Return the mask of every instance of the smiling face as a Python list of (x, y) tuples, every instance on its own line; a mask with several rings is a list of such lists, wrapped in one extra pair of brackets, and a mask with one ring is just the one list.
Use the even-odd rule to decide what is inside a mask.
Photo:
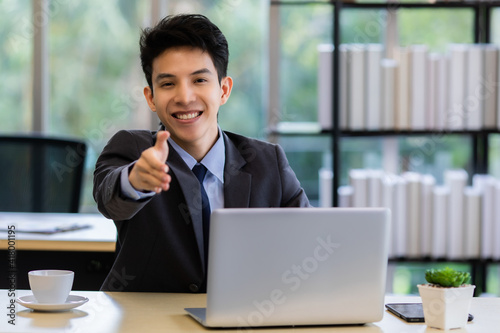
[(153, 60), (152, 77), (153, 91), (149, 86), (144, 88), (144, 93), (149, 106), (153, 112), (157, 113), (160, 119), (170, 133), (173, 140), (196, 159), (201, 160), (217, 140), (218, 135), (217, 118), (219, 107), (225, 103), (229, 97), (232, 86), (232, 80), (229, 76), (222, 78), (220, 84), (218, 78), (217, 71), (209, 54), (197, 48), (185, 47), (169, 48)]

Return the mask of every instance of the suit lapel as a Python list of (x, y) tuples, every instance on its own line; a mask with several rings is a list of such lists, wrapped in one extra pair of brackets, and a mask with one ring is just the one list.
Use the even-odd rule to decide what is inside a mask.
[(225, 145), (226, 157), (224, 169), (224, 208), (240, 208), (249, 207), (250, 192), (251, 184), (251, 175), (241, 170), (242, 167), (247, 163), (238, 149), (223, 131)]

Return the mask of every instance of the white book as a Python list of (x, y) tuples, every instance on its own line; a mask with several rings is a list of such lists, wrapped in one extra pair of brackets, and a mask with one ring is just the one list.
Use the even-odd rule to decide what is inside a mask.
[(333, 111), (332, 104), (332, 72), (333, 68), (332, 63), (332, 59), (333, 45), (329, 44), (320, 44), (317, 49), (318, 51), (318, 82), (317, 80), (318, 88), (318, 121), (322, 129), (327, 130), (332, 128), (332, 115)]
[(482, 92), (483, 60), (483, 49), (480, 45), (474, 44), (469, 46), (468, 51), (466, 69), (467, 70), (466, 77), (466, 90), (463, 103), (464, 105), (464, 118), (465, 128), (469, 130), (480, 130), (483, 126), (483, 108), (484, 98)]
[(370, 169), (367, 170), (368, 176), (368, 207), (382, 207), (382, 181), (385, 173), (381, 170)]
[(333, 171), (328, 168), (321, 168), (319, 171), (319, 207), (332, 207), (333, 199), (333, 186), (332, 188), (333, 180)]
[(480, 191), (483, 197), (481, 211), (481, 218), (480, 222), (481, 226), (481, 259), (490, 259), (493, 255), (494, 244), (499, 242), (494, 239), (494, 231), (495, 217), (494, 212), (496, 204), (495, 201), (495, 194), (496, 180), (493, 176), (485, 174), (475, 174), (472, 178), (472, 185)]
[(437, 111), (438, 107), (437, 102), (439, 92), (438, 89), (439, 84), (438, 80), (439, 70), (441, 55), (437, 53), (429, 53), (427, 63), (427, 79), (426, 90), (427, 98), (426, 102), (425, 129), (430, 130), (436, 128)]
[(466, 73), (467, 55), (469, 46), (464, 44), (450, 44), (449, 47), (450, 62), (449, 73), (449, 99), (448, 108), (446, 112), (446, 128), (452, 130), (463, 130), (465, 123), (464, 96), (466, 96)]
[(493, 237), (496, 241), (494, 242), (493, 253), (493, 259), (498, 260), (500, 260), (500, 205), (500, 179), (495, 186), (494, 201), (495, 201), (494, 208), (494, 216), (493, 233)]
[(395, 177), (396, 184), (395, 187), (395, 199), (393, 215), (393, 227), (395, 239), (395, 243), (394, 254), (397, 257), (405, 257), (407, 254), (407, 221), (408, 217), (407, 204), (407, 181), (402, 177)]
[(406, 228), (407, 250), (407, 256), (411, 258), (419, 257), (421, 254), (420, 250), (421, 238), (422, 201), (422, 192), (421, 175), (414, 172), (406, 172), (401, 176), (406, 180), (407, 200), (406, 206), (407, 212)]
[(432, 214), (432, 246), (431, 257), (436, 259), (445, 258), (447, 251), (447, 226), (449, 207), (449, 201), (450, 191), (448, 187), (444, 186), (435, 186), (433, 192), (433, 202), (434, 202)]
[(436, 85), (435, 102), (436, 104), (434, 112), (435, 112), (435, 129), (440, 130), (445, 130), (447, 127), (447, 114), (449, 99), (448, 95), (449, 87), (448, 80), (449, 62), (449, 56), (445, 55), (441, 55), (437, 63), (436, 74)]
[(345, 185), (344, 186), (340, 186), (338, 189), (338, 206), (341, 207), (352, 207), (353, 189), (351, 186)]
[(434, 204), (434, 196), (433, 192), (436, 185), (436, 180), (434, 176), (430, 175), (422, 175), (421, 180), (422, 184), (421, 197), (421, 213), (421, 234), (420, 238), (421, 242), (420, 246), (421, 248), (421, 256), (430, 256), (432, 252), (432, 224)]
[(380, 63), (382, 59), (384, 48), (382, 44), (366, 44), (365, 59), (365, 83), (366, 81), (365, 90), (366, 97), (365, 102), (366, 124), (366, 130), (379, 130), (381, 125), (381, 70)]
[(482, 93), (484, 101), (483, 106), (483, 112), (484, 118), (483, 123), (483, 127), (487, 129), (492, 129), (496, 128), (497, 120), (497, 116), (498, 98), (497, 89), (499, 77), (498, 75), (499, 67), (499, 50), (498, 46), (491, 44), (483, 44), (484, 59), (483, 63), (482, 82)]
[(389, 247), (389, 258), (397, 257), (395, 250), (397, 246), (397, 231), (396, 233), (397, 224), (395, 223), (397, 207), (396, 206), (396, 178), (392, 175), (384, 175), (382, 182), (382, 207), (385, 207), (391, 210), (392, 216), (391, 235), (391, 239)]
[(466, 171), (461, 169), (455, 169), (453, 170), (446, 170), (444, 173), (444, 183), (450, 190), (450, 197), (448, 214), (447, 233), (447, 258), (452, 260), (457, 259), (462, 259), (464, 255), (464, 250), (463, 246), (464, 240), (464, 218), (463, 214), (464, 200), (464, 195), (463, 193), (467, 183), (468, 175)]
[[(497, 84), (496, 89), (497, 102), (496, 117), (497, 122), (496, 123), (496, 128), (499, 129), (500, 129), (500, 84)], [(497, 61), (497, 77), (500, 81), (500, 51), (498, 52)]]
[(411, 78), (410, 88), (411, 86), (410, 95), (410, 126), (412, 130), (424, 130), (426, 127), (426, 108), (427, 104), (426, 101), (427, 97), (426, 90), (426, 85), (428, 84), (427, 75), (427, 58), (428, 48), (424, 45), (413, 45), (410, 49), (411, 73), (410, 80)]
[(364, 130), (366, 127), (365, 100), (365, 73), (366, 73), (364, 60), (365, 48), (363, 44), (349, 44), (348, 50), (349, 60), (348, 73), (349, 77), (348, 98), (349, 129), (354, 130)]
[(464, 227), (465, 225), (464, 234), (464, 258), (471, 259), (479, 258), (480, 254), (480, 223), (479, 223), (481, 215), (481, 191), (474, 187), (466, 187), (464, 190)]
[(352, 204), (353, 207), (367, 207), (368, 201), (368, 175), (366, 170), (362, 169), (353, 169), (349, 171), (349, 182), (353, 189), (353, 193)]
[(397, 85), (397, 76), (398, 62), (392, 59), (383, 59), (380, 64), (382, 81), (381, 85), (382, 89), (381, 112), (381, 129), (388, 130), (394, 130), (396, 127), (396, 105), (397, 101), (396, 97)]
[(339, 64), (340, 68), (339, 70), (340, 74), (339, 83), (340, 81), (339, 94), (339, 105), (340, 109), (339, 120), (339, 125), (342, 130), (348, 129), (349, 117), (348, 111), (349, 109), (349, 105), (348, 90), (350, 83), (348, 61), (349, 63), (348, 46), (342, 43), (339, 47)]
[(398, 62), (396, 99), (397, 97), (395, 124), (396, 129), (401, 130), (406, 130), (410, 129), (410, 80), (409, 82), (410, 74), (410, 53), (408, 47), (398, 47), (394, 49), (394, 59)]

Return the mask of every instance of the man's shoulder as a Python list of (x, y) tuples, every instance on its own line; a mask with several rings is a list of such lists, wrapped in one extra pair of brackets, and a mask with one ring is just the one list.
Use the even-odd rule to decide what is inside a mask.
[(242, 145), (246, 145), (258, 147), (264, 149), (275, 149), (276, 145), (276, 144), (268, 142), (258, 139), (226, 131), (223, 131), (224, 133), (233, 144), (237, 147), (241, 146)]
[(156, 136), (156, 131), (145, 130), (131, 129), (126, 130), (120, 130), (114, 134), (111, 140), (114, 141), (127, 141), (144, 142), (149, 144), (153, 142)]
[(142, 151), (154, 145), (154, 143), (156, 136), (156, 131), (142, 130), (118, 130), (109, 140), (105, 147), (105, 151), (111, 150), (112, 151), (126, 151), (133, 150)]

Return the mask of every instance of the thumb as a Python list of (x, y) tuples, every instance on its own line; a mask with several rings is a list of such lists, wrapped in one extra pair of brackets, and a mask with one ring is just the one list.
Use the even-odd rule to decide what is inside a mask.
[(167, 159), (169, 150), (167, 141), (171, 134), (167, 131), (159, 131), (157, 134), (156, 142), (154, 147), (158, 154), (158, 156), (161, 160), (163, 162)]

